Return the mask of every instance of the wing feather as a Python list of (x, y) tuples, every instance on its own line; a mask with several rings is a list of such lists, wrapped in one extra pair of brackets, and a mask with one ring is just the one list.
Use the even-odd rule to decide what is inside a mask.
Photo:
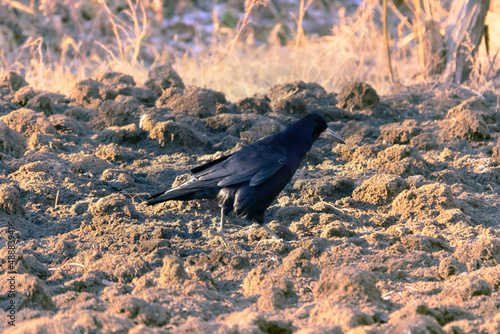
[(257, 186), (261, 184), (267, 180), (279, 171), (282, 167), (286, 161), (286, 157), (282, 155), (276, 155), (269, 165), (261, 169), (251, 178), (249, 186)]
[(206, 186), (212, 186), (225, 187), (250, 181), (253, 187), (262, 183), (278, 172), (282, 168), (286, 161), (286, 156), (285, 152), (278, 152), (276, 149), (272, 150), (269, 145), (256, 143), (245, 148), (226, 159), (205, 169), (201, 172), (192, 176)]

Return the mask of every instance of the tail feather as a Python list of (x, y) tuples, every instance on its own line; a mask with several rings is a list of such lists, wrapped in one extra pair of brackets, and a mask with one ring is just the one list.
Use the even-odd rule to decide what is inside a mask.
[(153, 199), (150, 198), (146, 203), (148, 206), (171, 200), (187, 201), (191, 200), (204, 199), (212, 199), (210, 200), (216, 199), (219, 189), (215, 188), (209, 188), (211, 189), (206, 189), (186, 191), (185, 193), (168, 194), (168, 192), (160, 194), (161, 195)]
[(171, 200), (173, 200), (186, 195), (196, 192), (196, 190), (190, 189), (182, 189), (174, 188), (168, 191), (159, 193), (149, 197), (146, 203), (148, 205), (152, 205), (166, 201)]
[(158, 197), (166, 193), (167, 192), (163, 191), (162, 192), (152, 195), (148, 198), (146, 199), (149, 201)]
[(201, 183), (190, 180), (177, 187), (171, 189), (167, 191), (158, 193), (153, 195), (148, 198), (146, 204), (148, 205), (152, 205), (170, 200), (179, 200), (186, 201), (184, 200), (203, 199), (214, 199), (219, 191), (219, 187), (206, 187)]

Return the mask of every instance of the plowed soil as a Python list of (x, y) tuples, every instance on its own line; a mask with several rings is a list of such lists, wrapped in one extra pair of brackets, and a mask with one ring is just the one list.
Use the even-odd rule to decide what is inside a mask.
[[(390, 96), (379, 96), (368, 84), (350, 83), (337, 94), (326, 91), (317, 84), (298, 82), (272, 87), (266, 95), (249, 97), (239, 101), (227, 101), (223, 93), (186, 85), (169, 67), (153, 70), (145, 86), (137, 86), (133, 77), (113, 72), (78, 83), (70, 96), (33, 90), (23, 78), (9, 71), (0, 77), (0, 190), (1, 332), (20, 333), (500, 333), (500, 126), (499, 95), (490, 90), (481, 94), (463, 87), (419, 86), (409, 87)], [(147, 196), (186, 181), (190, 169), (281, 130), (309, 112), (323, 113), (331, 129), (344, 136), (346, 146), (319, 139), (306, 157), (299, 171), (266, 213), (267, 224), (284, 242), (274, 242), (258, 224), (230, 216), (225, 244), (210, 233), (221, 217), (217, 204), (203, 201), (169, 202), (148, 208), (142, 203)], [(15, 327), (9, 326), (11, 310), (12, 299), (15, 306)]]

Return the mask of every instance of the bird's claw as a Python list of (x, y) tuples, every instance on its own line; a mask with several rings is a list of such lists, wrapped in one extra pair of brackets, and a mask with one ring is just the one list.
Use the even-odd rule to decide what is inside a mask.
[(259, 246), (263, 244), (267, 244), (284, 243), (283, 239), (277, 236), (268, 226), (264, 225), (262, 225), (262, 226), (271, 237), (272, 238), (266, 239), (262, 239), (256, 244)]
[(218, 231), (211, 229), (209, 231), (209, 235), (213, 237), (217, 237), (221, 239), (222, 243), (224, 243), (227, 247), (229, 244), (226, 240), (224, 231)]

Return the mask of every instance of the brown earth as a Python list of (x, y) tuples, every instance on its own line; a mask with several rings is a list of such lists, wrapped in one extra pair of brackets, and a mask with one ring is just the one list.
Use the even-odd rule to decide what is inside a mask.
[[(500, 115), (495, 91), (485, 92), (481, 96), (462, 87), (411, 87), (392, 96), (379, 97), (371, 87), (360, 82), (347, 85), (338, 96), (315, 84), (299, 82), (273, 87), (267, 94), (229, 103), (221, 92), (186, 85), (169, 67), (153, 70), (145, 87), (137, 87), (132, 77), (114, 72), (78, 83), (70, 97), (47, 92), (37, 92), (19, 75), (8, 72), (0, 76), (0, 258), (3, 283), (13, 276), (7, 272), (15, 269), (15, 299), (9, 297), (10, 284), (1, 284), (0, 299), (4, 310), (13, 299), (16, 306), (16, 326), (9, 329), (7, 312), (1, 310), (0, 332), (14, 333), (500, 333)], [(317, 141), (295, 176), (268, 211), (267, 222), (285, 242), (259, 242), (269, 236), (254, 223), (232, 217), (227, 232), (228, 246), (208, 232), (219, 220), (219, 210), (213, 202), (169, 202), (148, 208), (142, 202), (149, 195), (185, 181), (190, 168), (234, 151), (262, 137), (278, 132), (300, 117), (312, 111), (324, 114), (330, 128), (342, 134), (348, 145), (336, 145), (324, 140)], [(8, 240), (17, 240), (15, 258), (9, 263)]]

